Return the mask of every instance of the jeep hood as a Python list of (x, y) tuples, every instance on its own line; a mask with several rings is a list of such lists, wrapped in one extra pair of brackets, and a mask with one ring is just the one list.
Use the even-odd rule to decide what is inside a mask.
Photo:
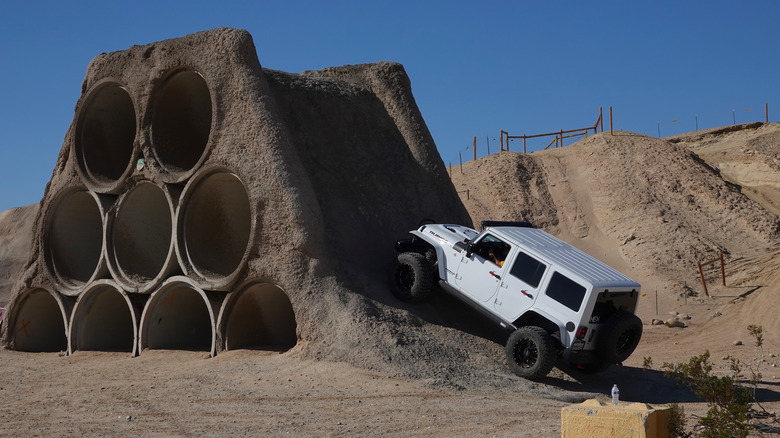
[(426, 224), (411, 233), (429, 242), (436, 242), (440, 244), (445, 244), (451, 247), (456, 243), (474, 239), (479, 233), (471, 228), (460, 225), (440, 224)]

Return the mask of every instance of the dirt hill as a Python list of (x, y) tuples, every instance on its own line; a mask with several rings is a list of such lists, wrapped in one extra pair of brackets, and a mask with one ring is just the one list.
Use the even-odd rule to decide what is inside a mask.
[[(676, 299), (683, 295), (703, 295), (696, 264), (716, 258), (721, 251), (733, 259), (763, 254), (780, 241), (780, 223), (777, 216), (742, 190), (740, 182), (725, 179), (717, 164), (709, 164), (694, 152), (698, 147), (687, 147), (680, 142), (617, 131), (615, 134), (601, 133), (564, 148), (526, 154), (502, 152), (451, 169), (453, 182), (476, 223), (484, 219), (528, 220), (629, 274), (642, 283), (646, 293), (657, 290), (662, 300)], [(739, 149), (747, 144), (741, 130), (732, 134), (731, 149)], [(750, 193), (761, 193), (760, 199), (779, 199), (759, 184)], [(776, 175), (766, 174), (764, 180), (755, 173), (750, 174), (762, 181), (771, 180)], [(775, 132), (778, 126), (766, 126), (765, 130)], [(644, 313), (650, 300), (645, 300)]]

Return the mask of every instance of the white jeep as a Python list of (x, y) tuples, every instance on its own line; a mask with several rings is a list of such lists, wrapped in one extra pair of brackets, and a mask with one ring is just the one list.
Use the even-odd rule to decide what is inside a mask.
[(485, 221), (481, 232), (461, 225), (426, 224), (411, 232), (409, 238), (397, 242), (396, 249), (399, 253), (391, 277), (392, 292), (400, 300), (412, 302), (425, 299), (436, 284), (511, 332), (505, 347), (507, 361), (514, 374), (535, 381), (546, 376), (561, 356), (578, 370), (590, 373), (603, 371), (611, 364), (620, 364), (632, 354), (642, 335), (642, 321), (635, 315), (640, 289), (639, 284), (596, 259), (553, 236), (526, 223)]

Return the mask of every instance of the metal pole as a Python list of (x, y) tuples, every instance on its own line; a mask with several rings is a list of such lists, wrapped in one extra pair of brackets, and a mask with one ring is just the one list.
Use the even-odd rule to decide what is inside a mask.
[(460, 169), (461, 174), (463, 174), (462, 159), (462, 153), (463, 152), (459, 151), (459, 155)]
[(768, 123), (769, 123), (768, 105), (768, 103), (766, 103), (765, 106), (765, 122)]
[(525, 155), (526, 151), (526, 135), (524, 132), (523, 137), (523, 152)]
[(732, 110), (733, 116), (733, 124), (736, 125), (735, 110)]
[(721, 251), (720, 256), (721, 270), (722, 278), (722, 282), (723, 286), (726, 286), (725, 264), (724, 259), (724, 255)]
[(613, 110), (611, 105), (609, 109), (610, 115), (610, 135), (613, 135)]
[(489, 136), (486, 136), (487, 144), (487, 155), (490, 155), (490, 149)]
[(478, 137), (474, 136), (473, 141), (473, 159), (476, 160), (477, 158), (477, 138)]
[(699, 129), (698, 121), (698, 117), (696, 114), (695, 119), (695, 123), (697, 132)]

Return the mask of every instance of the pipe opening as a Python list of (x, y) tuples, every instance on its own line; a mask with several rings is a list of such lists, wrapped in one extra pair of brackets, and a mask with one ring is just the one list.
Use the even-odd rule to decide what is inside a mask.
[(119, 290), (111, 286), (103, 284), (90, 289), (82, 294), (74, 309), (71, 325), (71, 350), (119, 351), (132, 353), (136, 335), (134, 322), (128, 302)]
[(238, 294), (226, 316), (227, 320), (225, 327), (225, 350), (246, 349), (258, 349), (278, 351), (286, 351), (295, 346), (297, 342), (295, 315), (290, 300), (283, 290), (274, 285), (263, 283), (257, 283), (236, 292)]
[(75, 141), (77, 160), (83, 177), (90, 183), (99, 185), (117, 181), (132, 167), (133, 147), (136, 131), (136, 114), (132, 99), (126, 89), (118, 84), (112, 83), (100, 86), (91, 92), (77, 122)]
[(13, 319), (9, 322), (13, 323), (12, 345), (15, 350), (30, 352), (52, 352), (67, 351), (66, 327), (62, 309), (55, 297), (48, 291), (44, 289), (34, 289), (19, 298), (19, 304), (15, 306)]
[(153, 302), (149, 300), (148, 307), (144, 313), (144, 336), (145, 344), (141, 348), (158, 349), (206, 351), (212, 352), (213, 336), (212, 321), (207, 303), (199, 292), (186, 285), (175, 283), (159, 290)]
[(99, 265), (102, 250), (103, 238), (102, 213), (94, 196), (88, 192), (83, 190), (69, 192), (53, 203), (54, 208), (47, 218), (47, 232), (44, 239), (45, 252), (50, 271), (60, 283), (71, 286), (80, 286), (88, 282), (95, 273)]
[(207, 174), (202, 178), (192, 181), (196, 184), (187, 194), (180, 207), (183, 214), (179, 219), (182, 226), (179, 238), (183, 240), (184, 255), (192, 268), (200, 276), (207, 279), (219, 279), (229, 276), (240, 269), (245, 258), (249, 243), (252, 225), (252, 219), (249, 196), (242, 182), (232, 172), (216, 171)]
[(210, 134), (212, 117), (212, 103), (209, 89), (203, 77), (195, 71), (185, 70), (173, 74), (163, 83), (154, 102), (152, 117), (152, 145), (154, 153), (161, 166), (171, 174), (189, 171), (199, 163), (204, 154)]
[(152, 183), (144, 182), (135, 186), (121, 198), (112, 221), (110, 233), (110, 247), (113, 255), (112, 265), (119, 273), (123, 280), (136, 284), (149, 281), (157, 277), (163, 269), (170, 255), (173, 230), (172, 210), (166, 195), (160, 187)]

